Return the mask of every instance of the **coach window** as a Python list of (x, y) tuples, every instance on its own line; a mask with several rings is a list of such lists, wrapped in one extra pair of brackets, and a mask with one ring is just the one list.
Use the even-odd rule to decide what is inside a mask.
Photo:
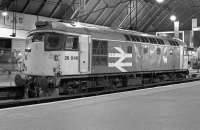
[(48, 51), (55, 51), (62, 50), (63, 44), (65, 40), (65, 36), (63, 34), (51, 33), (47, 33), (45, 36), (45, 50)]
[(78, 37), (74, 36), (66, 36), (65, 46), (64, 44), (64, 46), (65, 50), (69, 50), (67, 49), (72, 50), (77, 50), (78, 48)]

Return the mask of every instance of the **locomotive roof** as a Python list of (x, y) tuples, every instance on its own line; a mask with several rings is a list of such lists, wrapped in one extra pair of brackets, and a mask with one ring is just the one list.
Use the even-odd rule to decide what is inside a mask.
[(179, 40), (175, 39), (170, 39), (165, 37), (161, 37), (145, 33), (130, 30), (118, 29), (102, 26), (97, 25), (89, 24), (78, 22), (54, 22), (44, 21), (40, 21), (36, 23), (36, 25), (37, 29), (32, 31), (33, 32), (37, 31), (38, 30), (52, 30), (68, 32), (72, 33), (81, 34), (85, 34), (90, 35), (95, 39), (107, 39), (112, 40), (127, 41), (125, 35), (130, 35), (147, 37), (158, 38), (166, 41), (171, 40), (173, 40), (179, 43), (179, 45), (187, 46), (186, 45), (186, 44)]

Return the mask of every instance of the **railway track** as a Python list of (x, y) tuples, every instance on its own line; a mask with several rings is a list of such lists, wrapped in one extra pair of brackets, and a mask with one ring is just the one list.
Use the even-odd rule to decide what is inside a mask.
[(95, 96), (99, 95), (115, 93), (120, 92), (136, 90), (150, 88), (159, 87), (167, 85), (183, 83), (196, 81), (200, 80), (200, 78), (188, 78), (188, 79), (173, 81), (168, 81), (157, 83), (145, 84), (138, 86), (131, 86), (127, 87), (117, 88), (110, 90), (92, 91), (94, 92), (82, 93), (78, 94), (64, 95), (53, 97), (41, 97), (37, 98), (21, 99), (17, 99), (1, 100), (0, 103), (0, 109), (13, 107), (29, 105), (44, 103), (59, 101), (63, 100), (67, 100), (71, 99), (87, 97), (91, 96)]

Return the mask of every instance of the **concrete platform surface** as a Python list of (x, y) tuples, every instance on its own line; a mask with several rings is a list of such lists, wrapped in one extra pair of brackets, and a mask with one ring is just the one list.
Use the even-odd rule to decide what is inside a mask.
[(75, 99), (66, 101), (62, 101), (50, 103), (13, 108), (1, 109), (0, 112), (0, 130), (196, 130), (200, 129), (200, 81), (196, 81), (196, 82), (171, 85), (160, 88), (153, 88), (149, 89), (125, 92), (119, 93), (79, 99)]

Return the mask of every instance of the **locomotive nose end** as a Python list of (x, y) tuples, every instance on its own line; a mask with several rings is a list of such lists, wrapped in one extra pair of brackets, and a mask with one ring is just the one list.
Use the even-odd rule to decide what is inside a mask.
[(25, 78), (22, 77), (22, 75), (18, 74), (15, 76), (14, 82), (15, 81), (16, 86), (24, 86), (26, 82)]

